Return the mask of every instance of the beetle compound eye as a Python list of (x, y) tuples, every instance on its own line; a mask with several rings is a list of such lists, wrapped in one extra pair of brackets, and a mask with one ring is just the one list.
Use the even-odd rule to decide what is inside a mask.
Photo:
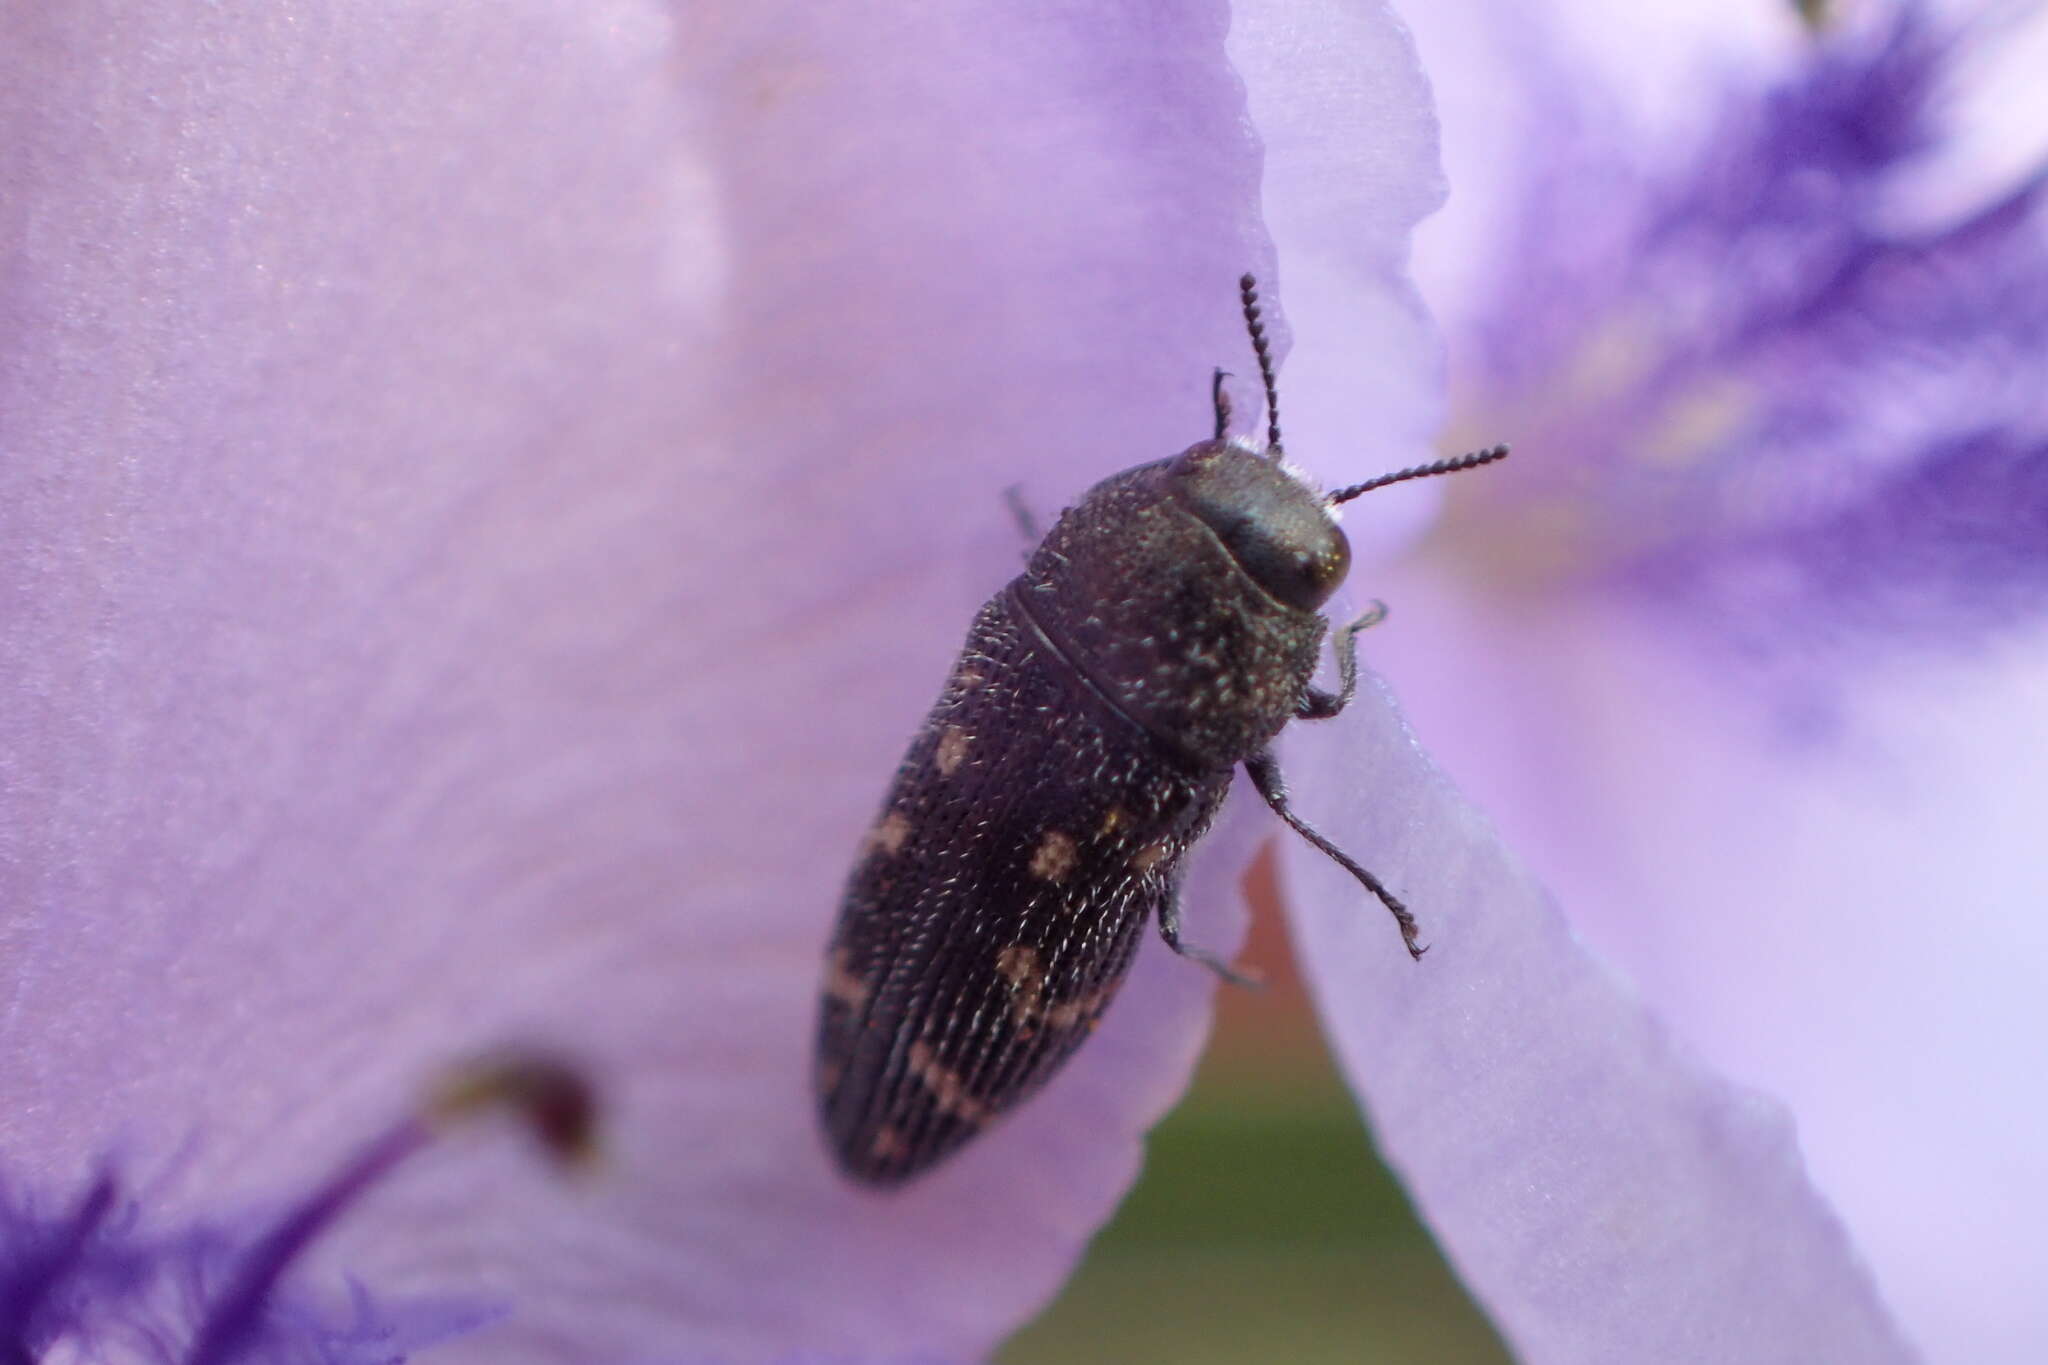
[(1247, 570), (1281, 601), (1308, 611), (1320, 608), (1347, 576), (1350, 560), (1348, 541), (1340, 529), (1331, 526), (1315, 548), (1294, 547), (1291, 551), (1291, 571), (1287, 586), (1294, 595), (1290, 596), (1265, 583), (1255, 571)]
[[(1350, 559), (1347, 540), (1338, 528), (1272, 526), (1256, 521), (1240, 521), (1217, 530), (1244, 572), (1277, 601), (1302, 611), (1317, 611), (1345, 579)], [(1311, 547), (1299, 543), (1303, 532), (1315, 543)]]
[(1223, 542), (1241, 569), (1276, 601), (1301, 611), (1316, 612), (1344, 580), (1351, 562), (1348, 541), (1316, 495), (1272, 462), (1233, 447), (1215, 443), (1195, 448), (1176, 461), (1171, 475), (1176, 496)]

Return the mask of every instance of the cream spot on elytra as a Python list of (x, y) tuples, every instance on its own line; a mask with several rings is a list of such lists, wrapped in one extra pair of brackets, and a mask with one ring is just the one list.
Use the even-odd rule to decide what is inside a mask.
[(1171, 851), (1171, 842), (1165, 839), (1159, 839), (1146, 844), (1135, 852), (1129, 860), (1129, 865), (1132, 869), (1141, 873), (1149, 872), (1167, 858)]
[(1002, 949), (997, 956), (997, 969), (999, 974), (1013, 986), (1019, 986), (1039, 975), (1037, 950), (1029, 945), (1012, 945)]
[(954, 1072), (941, 1065), (929, 1045), (920, 1041), (910, 1047), (907, 1059), (910, 1070), (926, 1087), (939, 1111), (967, 1122), (982, 1123), (990, 1116), (987, 1106), (967, 1093), (965, 1082)]
[(1083, 1023), (1092, 1025), (1106, 1003), (1109, 991), (1101, 990), (1077, 1000), (1056, 1005), (1044, 1011), (1043, 1018), (1048, 1026), (1057, 1029), (1070, 1028)]
[(1048, 831), (1034, 853), (1030, 865), (1032, 875), (1057, 884), (1072, 872), (1078, 861), (1075, 841), (1068, 835), (1057, 830)]
[(1027, 1025), (1037, 1016), (1044, 989), (1044, 976), (1039, 964), (1039, 951), (1028, 945), (1012, 945), (1000, 950), (996, 960), (997, 972), (1011, 987), (1011, 1011), (1014, 1021), (1020, 1025)]
[(899, 811), (891, 811), (869, 834), (870, 847), (892, 857), (901, 850), (913, 829), (911, 821)]
[(870, 995), (869, 985), (850, 970), (850, 951), (844, 947), (834, 951), (828, 960), (824, 991), (828, 997), (845, 1004), (857, 1012), (866, 1005)]
[(958, 726), (948, 726), (941, 735), (935, 754), (935, 763), (942, 776), (950, 776), (957, 770), (965, 759), (970, 746), (971, 738), (965, 730)]

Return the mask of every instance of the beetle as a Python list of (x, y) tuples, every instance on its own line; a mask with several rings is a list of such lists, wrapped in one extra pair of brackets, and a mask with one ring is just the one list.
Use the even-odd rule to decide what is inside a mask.
[(1094, 1029), (1123, 980), (1148, 920), (1172, 950), (1238, 982), (1227, 963), (1183, 940), (1177, 890), (1188, 850), (1210, 826), (1240, 764), (1279, 819), (1347, 870), (1392, 913), (1411, 955), (1422, 956), (1415, 920), (1397, 896), (1294, 812), (1270, 743), (1289, 722), (1336, 717), (1356, 694), (1356, 635), (1385, 614), (1380, 606), (1334, 633), (1340, 689), (1325, 692), (1310, 681), (1330, 624), (1319, 610), (1346, 577), (1351, 553), (1333, 509), (1380, 486), (1482, 466), (1508, 454), (1505, 445), (1400, 471), (1325, 495), (1283, 465), (1276, 385), (1254, 277), (1240, 279), (1242, 312), (1263, 381), (1268, 417), (1264, 450), (1227, 436), (1231, 413), (1222, 370), (1213, 375), (1214, 434), (1177, 455), (1114, 474), (1064, 513), (1015, 578), (980, 609), (939, 699), (913, 740), (855, 861), (827, 954), (814, 1077), (826, 1139), (844, 1173), (865, 1184), (895, 1185), (931, 1168), (1043, 1085)]

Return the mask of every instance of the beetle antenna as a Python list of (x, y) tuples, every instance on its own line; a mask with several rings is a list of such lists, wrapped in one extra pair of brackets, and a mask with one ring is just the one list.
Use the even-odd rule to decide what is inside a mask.
[(1463, 471), (1505, 459), (1510, 452), (1508, 444), (1501, 445), (1384, 475), (1330, 494), (1327, 500), (1332, 504), (1340, 504), (1368, 492), (1397, 483), (1420, 478)]
[(1214, 439), (1219, 442), (1225, 439), (1232, 414), (1232, 407), (1229, 395), (1225, 387), (1225, 380), (1231, 376), (1220, 368), (1216, 368), (1212, 381), (1212, 398), (1215, 420), (1215, 430)]
[(1277, 406), (1277, 388), (1268, 340), (1262, 323), (1255, 277), (1247, 272), (1239, 281), (1244, 316), (1258, 363), (1267, 403), (1268, 423), (1267, 427), (1268, 457), (1277, 460), (1283, 456)]

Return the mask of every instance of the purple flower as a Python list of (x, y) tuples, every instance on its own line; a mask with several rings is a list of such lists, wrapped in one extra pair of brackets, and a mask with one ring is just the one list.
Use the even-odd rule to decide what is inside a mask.
[[(1555, 892), (1591, 948), (1621, 968), (1704, 1063), (1785, 1102), (1806, 1164), (1908, 1335), (1932, 1360), (2037, 1360), (2048, 1324), (2035, 1284), (2048, 1208), (2036, 1047), (2048, 950), (2033, 913), (2048, 879), (2034, 827), (2044, 794), (2040, 697), (2048, 538), (2048, 217), (2039, 126), (1986, 99), (2015, 31), (1987, 14), (1964, 21), (1910, 4), (1811, 33), (1788, 8), (1658, 7), (1654, 23), (1623, 7), (1583, 3), (1502, 20), (1495, 7), (1439, 6), (1417, 16), (1423, 59), (1443, 97), (1452, 209), (1422, 233), (1421, 278), (1448, 323), (1453, 432), (1518, 443), (1499, 479), (1468, 483), (1403, 566), (1375, 586), (1398, 610), (1375, 654), (1434, 752)], [(1337, 1032), (1426, 1212), (1512, 1338), (1540, 1306), (1477, 1271), (1499, 1206), (1426, 1145), (1429, 1122), (1360, 1048), (1386, 1049), (1389, 1026)], [(1316, 882), (1308, 950), (1332, 933)], [(1356, 775), (1303, 783), (1326, 807)], [(1759, 1353), (1665, 1352), (1637, 1358), (1777, 1358)], [(1870, 1359), (1839, 1348), (1802, 1358)]]
[(404, 1117), (364, 1145), (294, 1206), (265, 1218), (244, 1218), (241, 1226), (192, 1225), (165, 1235), (138, 1228), (139, 1201), (124, 1196), (118, 1176), (108, 1168), (95, 1173), (74, 1205), (50, 1213), (0, 1195), (0, 1344), (9, 1359), (180, 1360), (190, 1365), (225, 1365), (238, 1360), (389, 1363), (411, 1349), (458, 1335), (502, 1315), (499, 1310), (450, 1303), (374, 1304), (360, 1285), (353, 1286), (349, 1317), (339, 1321), (300, 1294), (290, 1275), (306, 1248), (395, 1170), (426, 1149), (449, 1122), (506, 1107), (520, 1114), (554, 1155), (566, 1159), (586, 1157), (595, 1143), (595, 1100), (578, 1068), (527, 1053), (458, 1067), (426, 1100), (420, 1113)]
[[(7, 1066), (0, 1115), (0, 1344), (185, 1359), (361, 1359), (426, 1345), (445, 1361), (980, 1356), (1051, 1294), (1136, 1171), (1142, 1135), (1186, 1082), (1213, 983), (1152, 948), (1098, 1037), (1042, 1097), (932, 1177), (891, 1198), (845, 1186), (814, 1133), (806, 1063), (823, 944), (849, 857), (974, 608), (1016, 565), (1004, 486), (1048, 509), (1106, 474), (1203, 436), (1209, 367), (1242, 360), (1230, 283), (1248, 267), (1277, 285), (1299, 346), (1285, 376), (1291, 451), (1332, 483), (1416, 462), (1439, 418), (1430, 337), (1403, 278), (1409, 230), (1439, 199), (1434, 126), (1419, 66), (1388, 17), (1317, 4), (902, 13), (828, 6), (683, 10), (621, 0), (460, 14), (184, 5), (48, 7), (0, 20), (8, 269), (0, 277), (0, 909)], [(1420, 968), (1354, 885), (1302, 880), (1310, 973), (1390, 1148), (1474, 1288), (1530, 1360), (1899, 1359), (1904, 1353), (1773, 1106), (1728, 1089), (1578, 947), (1551, 906), (1380, 704), (1290, 744), (1304, 809), (1407, 894), (1437, 950)], [(378, 1145), (444, 1059), (514, 1036), (592, 1059), (612, 1132), (608, 1167), (582, 1190), (540, 1178), (515, 1143), (441, 1143), (385, 1170)], [(1192, 868), (1191, 938), (1231, 948), (1235, 871), (1273, 823), (1241, 800)], [(341, 1180), (347, 1208), (288, 1245), (254, 1337), (208, 1337), (292, 1220)], [(1372, 645), (1462, 639), (1427, 616), (1436, 575)], [(1429, 495), (1358, 504), (1354, 535), (1427, 515)]]

